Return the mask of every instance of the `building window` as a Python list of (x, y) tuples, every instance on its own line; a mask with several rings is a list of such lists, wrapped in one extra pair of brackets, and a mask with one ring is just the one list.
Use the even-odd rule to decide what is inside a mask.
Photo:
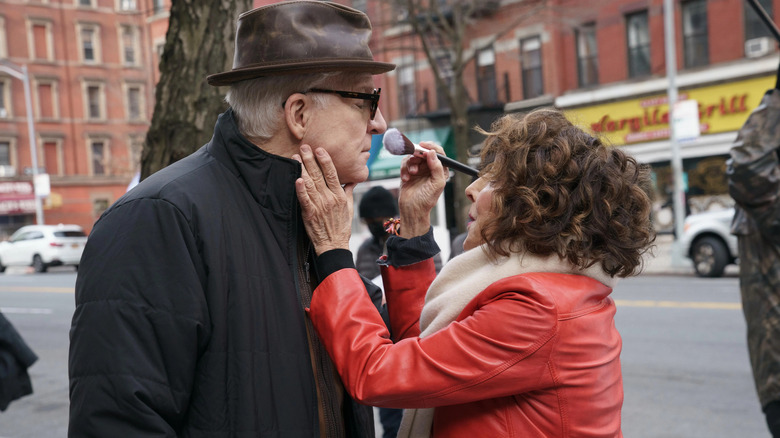
[(523, 98), (527, 99), (540, 96), (544, 93), (542, 67), (541, 39), (537, 36), (521, 40), (520, 44), (521, 52), (521, 63), (523, 91)]
[(584, 87), (598, 84), (598, 52), (596, 36), (596, 28), (595, 23), (591, 23), (580, 26), (576, 32), (576, 37), (578, 64), (578, 74), (579, 86)]
[(11, 166), (11, 142), (4, 140), (0, 140), (0, 166)]
[(121, 35), (123, 59), (125, 65), (136, 65), (137, 41), (137, 34), (134, 27), (127, 25), (123, 25), (121, 28)]
[(628, 64), (629, 76), (631, 78), (649, 75), (651, 73), (650, 60), (650, 42), (648, 20), (648, 15), (647, 11), (640, 11), (626, 16), (626, 24), (628, 55)]
[(80, 42), (82, 58), (82, 61), (88, 63), (95, 63), (100, 62), (100, 51), (99, 28), (93, 25), (79, 25), (79, 30), (78, 34), (80, 38)]
[(135, 11), (137, 8), (136, 0), (120, 0), (119, 9), (122, 11)]
[(77, 0), (79, 6), (88, 7), (92, 7), (93, 5), (92, 0)]
[(2, 16), (0, 16), (0, 58), (8, 58), (7, 45), (6, 31), (5, 22), (5, 18)]
[(107, 162), (107, 158), (106, 143), (102, 141), (91, 141), (90, 145), (91, 151), (92, 161), (92, 175), (106, 175), (106, 170), (105, 163)]
[(478, 96), (480, 102), (484, 104), (492, 104), (498, 102), (495, 69), (495, 53), (492, 47), (491, 48), (480, 50), (477, 55), (477, 74)]
[(450, 108), (449, 100), (447, 96), (452, 92), (454, 86), (453, 79), (454, 74), (452, 70), (451, 58), (451, 54), (442, 54), (437, 57), (437, 62), (439, 70), (439, 73), (445, 84), (446, 85), (437, 87), (437, 108), (440, 110), (446, 110)]
[(367, 0), (353, 0), (352, 3), (352, 7), (365, 13), (367, 12)]
[(30, 47), (31, 59), (42, 60), (51, 60), (53, 57), (52, 48), (53, 44), (52, 33), (52, 27), (50, 22), (42, 21), (34, 21), (30, 23)]
[(86, 117), (91, 120), (100, 120), (105, 118), (104, 111), (105, 106), (104, 103), (104, 93), (102, 84), (91, 83), (85, 86)]
[(709, 59), (707, 13), (707, 4), (706, 0), (694, 0), (682, 3), (682, 17), (684, 48), (684, 59), (686, 68), (701, 66), (709, 64)]
[[(744, 4), (745, 30), (745, 39), (746, 45), (745, 49), (746, 55), (752, 57), (761, 56), (769, 52), (773, 46), (774, 39), (771, 32), (764, 22), (760, 19), (758, 15), (751, 6), (746, 3)], [(771, 18), (773, 15), (773, 4), (771, 0), (758, 0), (759, 3)]]
[(160, 13), (164, 11), (164, 0), (153, 0), (153, 10), (155, 14)]
[(416, 114), (416, 98), (414, 76), (414, 66), (412, 63), (411, 65), (399, 66), (397, 74), (399, 106), (400, 114), (404, 116), (410, 116)]
[(9, 104), (8, 106), (9, 98), (9, 82), (4, 79), (5, 78), (0, 78), (0, 118), (6, 118), (10, 117)]
[(143, 107), (141, 87), (139, 86), (129, 86), (127, 89), (127, 111), (128, 119), (135, 121), (143, 119)]
[(56, 84), (52, 81), (38, 81), (36, 89), (37, 99), (37, 105), (38, 117), (41, 119), (54, 119), (58, 117), (58, 112), (56, 96), (57, 96)]
[(45, 167), (47, 173), (54, 175), (61, 175), (60, 156), (60, 151), (59, 142), (55, 140), (43, 140), (43, 146), (44, 160), (43, 164)]

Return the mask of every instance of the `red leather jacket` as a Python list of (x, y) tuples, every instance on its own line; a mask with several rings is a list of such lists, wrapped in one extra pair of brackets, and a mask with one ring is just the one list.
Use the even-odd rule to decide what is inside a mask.
[(609, 296), (612, 289), (587, 276), (550, 273), (523, 274), (496, 281), (468, 303), (455, 322), (427, 337), (419, 338), (419, 317), (427, 289), (435, 275), (432, 260), (408, 266), (382, 268), (393, 333), (399, 338), (394, 343), (363, 288), (362, 283), (355, 269), (341, 269), (328, 276), (315, 291), (309, 313), (350, 394), (358, 400), (373, 406), (400, 408), (435, 408), (432, 437), (621, 437), (620, 420), (623, 393), (620, 361), (621, 339), (614, 325), (615, 304)]

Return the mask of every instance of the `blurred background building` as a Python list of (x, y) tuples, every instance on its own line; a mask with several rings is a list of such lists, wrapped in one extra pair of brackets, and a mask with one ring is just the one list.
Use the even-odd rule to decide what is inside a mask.
[[(663, 232), (673, 226), (669, 197), (672, 181), (662, 0), (413, 0), (422, 7), (411, 15), (402, 0), (340, 0), (369, 14), (375, 27), (372, 44), (375, 57), (399, 65), (395, 71), (378, 79), (383, 95), (380, 106), (389, 125), (399, 128), (414, 140), (437, 140), (452, 157), (456, 149), (447, 90), (454, 90), (456, 56), (463, 56), (462, 79), (465, 92), (458, 104), (467, 106), (468, 125), (487, 128), (498, 115), (547, 106), (562, 108), (579, 125), (601, 135), (653, 167), (656, 186), (656, 224)], [(170, 0), (0, 0), (0, 64), (29, 70), (38, 172), (50, 175), (50, 194), (43, 202), (46, 223), (75, 223), (89, 231), (101, 212), (123, 194), (138, 170), (141, 150), (154, 105), (154, 87), (159, 77), (157, 68), (165, 38)], [(775, 41), (744, 0), (674, 0), (679, 97), (698, 101), (701, 136), (680, 144), (690, 211), (694, 212), (729, 206), (724, 166), (727, 152), (739, 129), (766, 89), (773, 87), (780, 59)], [(35, 220), (32, 186), (33, 169), (22, 80), (0, 71), (0, 237)], [(370, 163), (371, 179), (356, 195), (375, 185), (396, 189), (399, 158), (381, 152), (381, 138), (377, 138)], [(454, 228), (453, 192), (449, 188), (434, 221), (443, 237)], [(461, 51), (441, 37), (422, 40), (419, 33), (449, 28), (460, 31)], [(471, 132), (467, 149), (478, 152), (482, 137)], [(759, 1), (774, 18), (780, 0)], [(415, 33), (411, 19), (427, 24)], [(274, 1), (254, 1), (257, 7)], [(433, 69), (429, 55), (437, 62)]]

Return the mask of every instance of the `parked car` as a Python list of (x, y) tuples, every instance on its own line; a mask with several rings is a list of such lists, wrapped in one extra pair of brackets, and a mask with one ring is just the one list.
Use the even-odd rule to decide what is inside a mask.
[(7, 266), (33, 266), (35, 272), (44, 272), (51, 266), (70, 265), (78, 267), (87, 238), (83, 229), (77, 225), (61, 225), (31, 225), (22, 227), (13, 234), (8, 241), (0, 242), (0, 272), (4, 272)]
[(734, 212), (734, 208), (705, 212), (690, 215), (685, 219), (683, 235), (679, 243), (684, 255), (692, 260), (696, 274), (701, 277), (721, 277), (727, 264), (737, 264), (737, 238), (729, 232)]

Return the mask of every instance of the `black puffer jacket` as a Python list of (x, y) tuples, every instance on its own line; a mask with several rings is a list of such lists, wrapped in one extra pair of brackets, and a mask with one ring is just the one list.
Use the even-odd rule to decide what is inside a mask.
[[(231, 110), (219, 117), (212, 140), (199, 151), (151, 176), (114, 204), (95, 225), (81, 260), (76, 289), (76, 307), (70, 335), (70, 436), (123, 437), (137, 436), (228, 437), (319, 437), (317, 398), (303, 307), (308, 304), (300, 291), (316, 286), (316, 278), (302, 289), (306, 276), (299, 262), (305, 239), (293, 182), (300, 176), (300, 163), (263, 152), (239, 134)], [(373, 420), (369, 409), (346, 400), (342, 413), (347, 436), (373, 436)], [(342, 391), (339, 381), (335, 391)]]

